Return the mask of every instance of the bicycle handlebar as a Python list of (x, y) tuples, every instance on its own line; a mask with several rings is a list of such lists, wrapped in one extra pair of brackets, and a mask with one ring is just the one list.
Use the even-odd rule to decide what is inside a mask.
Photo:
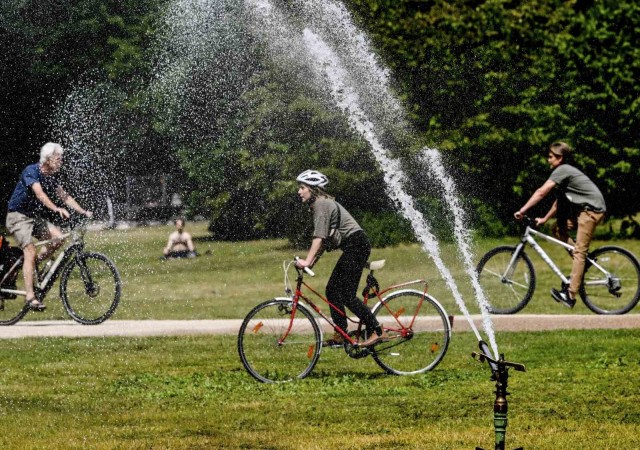
[(537, 228), (537, 225), (535, 219), (530, 217), (526, 215), (523, 215), (522, 221), (524, 225), (524, 226), (528, 226), (532, 228)]
[[(313, 277), (315, 276), (315, 274), (309, 267), (305, 267), (301, 269), (303, 270), (308, 274)], [(294, 259), (297, 262), (300, 258), (297, 256), (295, 256)], [(298, 268), (297, 265), (296, 268)]]

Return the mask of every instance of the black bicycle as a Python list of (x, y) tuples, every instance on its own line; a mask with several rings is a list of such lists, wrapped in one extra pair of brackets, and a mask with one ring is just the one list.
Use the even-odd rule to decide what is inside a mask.
[[(71, 237), (71, 241), (57, 257), (41, 269), (36, 268), (34, 284), (36, 298), (42, 302), (60, 276), (60, 296), (63, 306), (72, 319), (84, 325), (92, 325), (102, 323), (113, 315), (120, 301), (122, 284), (120, 276), (114, 263), (106, 256), (100, 253), (85, 251), (84, 236), (86, 223), (62, 235), (64, 239)], [(0, 274), (0, 325), (13, 325), (22, 319), (32, 308), (25, 302), (26, 291), (20, 288), (23, 281), (21, 271), (24, 259), (22, 251), (14, 247), (4, 248), (4, 266)], [(36, 242), (36, 248), (48, 244), (51, 240)]]

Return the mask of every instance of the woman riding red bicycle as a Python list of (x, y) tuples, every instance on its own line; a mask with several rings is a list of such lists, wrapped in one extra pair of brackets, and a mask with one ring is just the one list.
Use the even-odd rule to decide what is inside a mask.
[[(323, 190), (329, 181), (325, 175), (315, 170), (305, 170), (295, 179), (299, 182), (298, 194), (303, 203), (308, 204), (313, 213), (314, 225), (313, 239), (306, 259), (297, 259), (296, 264), (299, 268), (312, 267), (324, 250), (335, 246), (343, 252), (334, 268), (326, 287), (326, 296), (341, 312), (331, 309), (333, 322), (346, 332), (348, 324), (345, 312), (345, 306), (366, 324), (368, 338), (360, 346), (371, 346), (387, 339), (388, 337), (370, 310), (356, 295), (361, 275), (371, 251), (371, 246), (365, 233), (348, 211)], [(333, 337), (324, 342), (322, 346), (335, 346), (344, 344), (344, 337), (336, 332)]]

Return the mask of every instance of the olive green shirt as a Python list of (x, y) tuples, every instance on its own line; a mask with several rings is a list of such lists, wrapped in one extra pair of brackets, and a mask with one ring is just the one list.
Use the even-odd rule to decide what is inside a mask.
[(596, 185), (583, 173), (573, 166), (566, 164), (562, 164), (555, 168), (551, 174), (549, 180), (554, 181), (566, 200), (575, 206), (582, 207), (589, 207), (597, 212), (606, 212), (606, 206), (603, 195)]
[[(343, 240), (353, 234), (353, 233), (362, 229), (356, 221), (345, 208), (340, 205), (334, 200), (322, 197), (318, 197), (314, 202), (312, 207), (314, 216), (314, 229), (313, 236), (316, 238), (326, 239), (329, 235), (330, 230), (337, 227), (340, 234)], [(338, 224), (338, 208), (340, 208), (340, 224)]]

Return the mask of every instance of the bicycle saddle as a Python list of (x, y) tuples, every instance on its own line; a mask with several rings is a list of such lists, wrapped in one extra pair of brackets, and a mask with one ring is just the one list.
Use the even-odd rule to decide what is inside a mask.
[(376, 260), (378, 261), (373, 261), (367, 262), (367, 268), (373, 271), (374, 270), (378, 270), (383, 268), (386, 260)]

